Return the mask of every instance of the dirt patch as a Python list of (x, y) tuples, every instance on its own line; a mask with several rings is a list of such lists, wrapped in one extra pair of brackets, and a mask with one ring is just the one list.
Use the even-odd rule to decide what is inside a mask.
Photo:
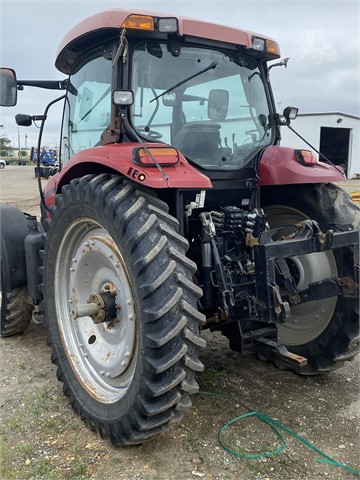
[[(35, 170), (34, 166), (15, 166), (9, 165), (0, 171), (0, 202), (14, 204), (23, 211), (30, 214), (39, 215), (40, 211), (39, 204), (39, 196), (38, 181), (35, 177)], [(42, 179), (42, 186), (44, 187), (48, 180)]]
[[(193, 407), (185, 416), (182, 422), (150, 443), (135, 447), (115, 448), (87, 428), (72, 410), (62, 392), (62, 384), (56, 380), (56, 369), (50, 360), (51, 351), (46, 345), (46, 331), (42, 326), (32, 325), (23, 335), (1, 340), (0, 454), (1, 458), (0, 477), (6, 479), (122, 479), (155, 480), (203, 478), (216, 480), (249, 479), (291, 480), (304, 479), (346, 479), (355, 478), (352, 473), (334, 466), (316, 462), (317, 455), (285, 433), (288, 448), (275, 456), (258, 459), (245, 459), (234, 457), (218, 444), (217, 432), (225, 423), (247, 411), (244, 404), (273, 418), (297, 433), (328, 455), (355, 468), (360, 469), (359, 448), (360, 412), (359, 389), (359, 359), (347, 364), (340, 370), (321, 377), (302, 377), (280, 370), (249, 355), (242, 356), (228, 350), (227, 340), (220, 335), (204, 333), (209, 345), (201, 357), (206, 369), (198, 378), (201, 390), (207, 392), (193, 396)], [(9, 166), (0, 172), (0, 200), (13, 203), (29, 213), (38, 214), (37, 184), (32, 167)], [(269, 428), (252, 416), (226, 429), (223, 438), (229, 449), (251, 454), (276, 448), (279, 442)], [(212, 396), (208, 393), (222, 393), (225, 397)]]

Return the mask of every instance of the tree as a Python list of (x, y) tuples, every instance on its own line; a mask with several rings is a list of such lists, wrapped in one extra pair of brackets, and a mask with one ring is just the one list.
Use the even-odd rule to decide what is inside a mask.
[[(10, 144), (11, 144), (11, 140), (9, 138), (2, 134), (0, 134), (0, 155), (6, 155)], [(4, 130), (4, 125), (0, 125), (0, 132), (3, 128)]]

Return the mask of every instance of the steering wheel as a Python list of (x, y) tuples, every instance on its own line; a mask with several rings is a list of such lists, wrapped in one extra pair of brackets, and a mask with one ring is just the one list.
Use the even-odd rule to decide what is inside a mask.
[(146, 135), (153, 137), (154, 139), (158, 139), (162, 138), (163, 134), (154, 130), (148, 129), (145, 127), (140, 127), (142, 128), (138, 128), (138, 131)]

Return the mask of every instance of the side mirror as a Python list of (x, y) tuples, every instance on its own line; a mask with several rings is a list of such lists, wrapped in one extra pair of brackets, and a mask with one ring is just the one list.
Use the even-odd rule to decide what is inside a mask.
[(0, 106), (11, 107), (16, 105), (17, 101), (17, 83), (16, 74), (14, 70), (9, 68), (0, 68)]
[(31, 126), (32, 124), (32, 120), (33, 120), (31, 115), (23, 114), (17, 114), (15, 117), (16, 124), (20, 126)]
[(259, 122), (260, 124), (263, 128), (265, 132), (267, 132), (269, 128), (268, 122), (267, 120), (267, 116), (263, 114), (260, 114), (258, 117)]
[(227, 116), (229, 103), (229, 92), (226, 90), (214, 89), (210, 91), (208, 101), (208, 117), (212, 120), (225, 120)]
[(296, 118), (298, 114), (298, 108), (289, 106), (285, 108), (283, 112), (283, 115), (288, 123), (290, 123), (290, 121), (296, 119)]
[(17, 114), (15, 117), (16, 124), (20, 126), (24, 126), (27, 127), (32, 125), (33, 121), (45, 121), (46, 119), (46, 115), (35, 115), (21, 114)]

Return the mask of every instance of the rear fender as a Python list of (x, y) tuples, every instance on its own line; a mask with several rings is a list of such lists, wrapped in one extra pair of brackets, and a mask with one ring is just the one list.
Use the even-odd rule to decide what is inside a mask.
[(0, 246), (0, 255), (3, 265), (7, 289), (10, 291), (27, 283), (26, 265), (25, 258), (25, 238), (28, 232), (27, 223), (27, 216), (16, 207), (12, 205), (0, 204), (0, 233), (1, 237)]
[(313, 165), (302, 165), (296, 160), (295, 150), (287, 147), (271, 146), (265, 149), (260, 160), (259, 171), (259, 186), (302, 184), (313, 184), (342, 181), (347, 177), (334, 167), (323, 162), (319, 162)]
[[(78, 178), (90, 173), (113, 172), (121, 175), (125, 178), (146, 188), (158, 189), (177, 188), (186, 188), (207, 189), (212, 187), (211, 180), (189, 164), (182, 154), (179, 152), (179, 161), (176, 165), (168, 166), (162, 166), (162, 173), (155, 165), (145, 166), (140, 166), (135, 163), (133, 157), (134, 148), (139, 147), (140, 143), (128, 143), (124, 144), (113, 144), (95, 147), (81, 151), (73, 156), (60, 172), (53, 177), (48, 183), (45, 189), (46, 202), (48, 207), (54, 204), (54, 200), (55, 194), (60, 192), (62, 187), (67, 184), (74, 178)], [(148, 147), (154, 146), (159, 148), (159, 144), (147, 144)]]

